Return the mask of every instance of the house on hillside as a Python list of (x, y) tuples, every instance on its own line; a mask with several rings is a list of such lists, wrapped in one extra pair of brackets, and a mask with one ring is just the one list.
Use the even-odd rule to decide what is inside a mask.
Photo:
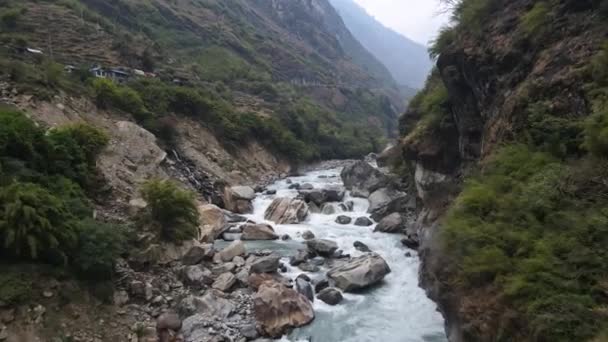
[(131, 73), (125, 69), (121, 68), (104, 68), (99, 66), (95, 66), (89, 70), (91, 74), (95, 77), (100, 78), (107, 78), (112, 80), (118, 83), (122, 83), (127, 81), (131, 78)]

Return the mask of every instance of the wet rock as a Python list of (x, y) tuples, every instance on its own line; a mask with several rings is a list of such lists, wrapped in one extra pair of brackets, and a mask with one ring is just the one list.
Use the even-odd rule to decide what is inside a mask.
[(295, 255), (290, 258), (290, 265), (293, 266), (297, 266), (307, 261), (309, 257), (308, 252), (309, 251), (303, 250), (298, 250)]
[(255, 198), (255, 190), (248, 186), (234, 186), (236, 187), (225, 188), (224, 199), (226, 209), (235, 213), (240, 214), (244, 214), (251, 213), (253, 210), (252, 200)]
[(229, 245), (219, 252), (220, 259), (225, 262), (227, 262), (232, 261), (234, 257), (238, 256), (242, 256), (246, 254), (245, 244), (241, 241), (234, 241)]
[(324, 264), (325, 264), (325, 258), (321, 257), (315, 257), (311, 259), (310, 262), (315, 265), (320, 266)]
[(321, 209), (321, 213), (325, 215), (331, 215), (336, 213), (336, 209), (334, 205), (330, 203), (327, 203), (323, 205)]
[(412, 253), (410, 252), (406, 252), (405, 255), (405, 257), (409, 258), (412, 257)]
[(313, 203), (320, 206), (328, 202), (338, 202), (342, 201), (345, 195), (345, 188), (337, 186), (321, 189), (317, 189), (309, 190), (303, 189), (299, 191), (299, 195), (304, 198), (307, 203)]
[(303, 326), (311, 322), (314, 318), (314, 312), (310, 301), (305, 297), (294, 290), (276, 282), (264, 282), (260, 287), (254, 298), (254, 311), (256, 319), (260, 326), (262, 331), (269, 336), (278, 338), (292, 328)]
[(317, 298), (326, 303), (333, 306), (339, 304), (343, 299), (343, 297), (340, 291), (334, 288), (329, 287), (322, 290), (317, 294)]
[(303, 278), (302, 277), (298, 277), (295, 282), (295, 287), (297, 292), (303, 295), (309, 300), (314, 303), (314, 292), (312, 286), (309, 281), (307, 281)]
[(208, 261), (212, 260), (215, 253), (214, 249), (212, 244), (205, 244), (203, 245), (196, 245), (190, 248), (186, 254), (182, 258), (182, 263), (185, 265), (194, 265), (198, 264), (204, 260)]
[(359, 241), (355, 241), (353, 244), (354, 248), (358, 250), (365, 253), (370, 252), (372, 252), (371, 251), (368, 246), (363, 243)]
[(350, 292), (366, 288), (380, 282), (391, 271), (385, 260), (377, 254), (373, 253), (356, 258), (354, 258), (342, 265), (331, 269), (328, 273), (328, 277), (336, 282), (336, 286), (346, 292)]
[(326, 279), (320, 279), (322, 280), (315, 281), (313, 282), (315, 291), (317, 293), (321, 292), (324, 289), (330, 287), (329, 281)]
[(366, 217), (360, 217), (355, 220), (354, 225), (359, 226), (369, 226), (373, 225), (373, 221)]
[(303, 201), (298, 199), (282, 198), (276, 198), (267, 209), (265, 213), (265, 219), (280, 224), (294, 224), (302, 222), (308, 216), (308, 205)]
[(310, 230), (308, 230), (303, 233), (302, 234), (302, 238), (305, 240), (310, 240), (315, 238), (314, 232), (313, 234)]
[(298, 183), (294, 183), (290, 185), (289, 185), (288, 189), (295, 190), (293, 189), (298, 190), (301, 188), (301, 185)]
[(352, 222), (352, 218), (348, 216), (344, 215), (339, 215), (336, 219), (336, 223), (344, 225), (349, 224)]
[(251, 264), (251, 273), (275, 273), (279, 267), (280, 256), (274, 255), (268, 255), (270, 256), (263, 257), (258, 259)]
[(394, 213), (382, 219), (376, 226), (374, 230), (375, 232), (394, 233), (399, 233), (405, 230), (405, 223), (400, 213)]
[(310, 190), (314, 189), (314, 186), (313, 185), (309, 183), (304, 183), (306, 184), (302, 184), (300, 188), (302, 190)]
[(264, 193), (267, 195), (276, 195), (277, 191), (278, 190), (268, 190)]
[(320, 270), (319, 267), (309, 262), (304, 262), (306, 263), (302, 263), (297, 266), (300, 270), (307, 272), (311, 272), (312, 273), (317, 272)]
[(389, 181), (388, 177), (365, 161), (359, 161), (351, 165), (347, 166), (342, 170), (341, 175), (342, 180), (346, 188), (352, 191), (361, 197), (366, 197), (378, 189), (385, 186)]
[(419, 247), (419, 240), (417, 236), (409, 235), (408, 236), (402, 239), (401, 242), (403, 245), (411, 249), (417, 250)]
[(223, 210), (212, 204), (207, 204), (198, 207), (200, 219), (200, 241), (205, 242), (212, 243), (229, 227)]
[(224, 213), (227, 223), (239, 223), (247, 221), (247, 218), (241, 215), (231, 212), (227, 210), (224, 210)]
[(303, 279), (308, 282), (311, 282), (311, 278), (307, 275), (303, 273), (299, 275), (296, 278), (296, 280), (301, 278), (302, 279)]
[(320, 207), (315, 204), (316, 203), (311, 202), (309, 203), (308, 204), (309, 208), (309, 212), (312, 213), (320, 213), (322, 212)]
[(326, 257), (331, 257), (338, 248), (337, 244), (333, 241), (322, 239), (315, 239), (306, 241), (307, 246), (310, 251), (318, 255)]
[(416, 204), (414, 196), (410, 196), (404, 192), (399, 191), (392, 188), (380, 188), (369, 196), (370, 205), (367, 212), (370, 213), (372, 219), (379, 221), (383, 218), (392, 213), (397, 212), (405, 214), (414, 212)]
[(352, 212), (354, 209), (354, 202), (352, 201), (346, 201), (348, 202), (340, 203), (339, 205), (340, 209), (345, 212)]
[(249, 223), (242, 226), (242, 234), (241, 239), (246, 241), (251, 240), (275, 240), (279, 238), (275, 233), (273, 228), (267, 224), (251, 224)]
[(290, 235), (286, 234), (284, 234), (281, 236), (281, 240), (284, 241), (286, 241), (291, 239)]
[(237, 279), (236, 278), (232, 273), (227, 272), (220, 275), (213, 284), (212, 287), (220, 291), (225, 292), (229, 291), (236, 283)]

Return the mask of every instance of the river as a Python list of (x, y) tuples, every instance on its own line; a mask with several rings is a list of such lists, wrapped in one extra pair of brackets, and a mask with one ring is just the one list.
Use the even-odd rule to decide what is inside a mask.
[[(287, 241), (265, 242), (248, 242), (248, 248), (255, 249), (261, 248), (274, 250), (284, 256), (284, 263), (289, 267), (286, 275), (294, 278), (303, 272), (297, 268), (289, 266), (288, 258), (295, 253), (298, 248), (303, 248), (301, 234), (307, 230), (312, 231), (316, 237), (335, 241), (344, 252), (356, 256), (363, 254), (353, 247), (354, 241), (361, 241), (373, 251), (379, 253), (388, 263), (392, 271), (381, 284), (363, 293), (351, 294), (344, 294), (344, 301), (336, 306), (330, 306), (318, 300), (313, 301), (316, 317), (312, 324), (295, 330), (292, 334), (283, 338), (283, 341), (346, 342), (445, 342), (444, 321), (435, 303), (429, 299), (418, 285), (419, 260), (415, 251), (407, 249), (401, 245), (399, 235), (372, 232), (374, 227), (360, 227), (353, 224), (343, 225), (334, 222), (340, 213), (355, 218), (367, 215), (368, 200), (352, 197), (348, 192), (344, 201), (352, 200), (355, 204), (353, 211), (344, 213), (339, 210), (333, 215), (311, 214), (304, 223), (292, 225), (279, 225), (272, 223), (278, 235), (289, 234), (292, 239)], [(312, 184), (315, 188), (342, 185), (339, 175), (341, 168), (311, 171), (301, 176), (280, 180), (267, 188), (277, 191), (276, 195), (259, 195), (254, 201), (254, 212), (247, 217), (257, 222), (264, 222), (264, 212), (275, 197), (297, 197), (298, 191), (289, 189), (289, 183)], [(318, 273), (307, 273), (312, 279), (322, 277), (327, 269), (323, 269)], [(406, 257), (406, 252), (412, 256)]]

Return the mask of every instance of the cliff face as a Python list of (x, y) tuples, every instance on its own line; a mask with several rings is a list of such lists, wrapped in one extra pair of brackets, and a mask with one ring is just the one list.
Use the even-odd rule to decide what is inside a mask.
[[(525, 219), (506, 218), (502, 215), (519, 215), (508, 211), (502, 202), (535, 183), (528, 178), (518, 178), (528, 167), (526, 157), (513, 169), (504, 170), (504, 150), (511, 148), (525, 149), (532, 156), (542, 155), (551, 161), (551, 165), (565, 171), (555, 178), (555, 187), (566, 183), (567, 174), (583, 173), (581, 164), (590, 163), (596, 171), (604, 168), (602, 158), (592, 152), (585, 141), (592, 141), (589, 125), (603, 125), (589, 117), (600, 116), (605, 107), (605, 76), (597, 76), (599, 60), (606, 53), (601, 48), (608, 35), (604, 1), (547, 1), (517, 0), (508, 2), (494, 1), (462, 1), (455, 9), (456, 25), (443, 32), (431, 50), (437, 56), (436, 69), (427, 81), (427, 86), (413, 101), (400, 123), (403, 155), (416, 181), (421, 208), (416, 228), (422, 241), (422, 258), (421, 283), (439, 303), (448, 321), (447, 329), (452, 341), (551, 341), (586, 340), (596, 336), (600, 329), (601, 315), (588, 317), (595, 329), (564, 328), (563, 324), (576, 322), (548, 308), (557, 296), (586, 295), (593, 300), (581, 305), (583, 311), (596, 310), (607, 302), (605, 296), (595, 296), (575, 286), (567, 290), (565, 284), (572, 284), (567, 275), (555, 272), (559, 290), (549, 287), (535, 299), (530, 296), (543, 282), (531, 276), (523, 265), (538, 257), (541, 244), (546, 244), (551, 234), (560, 234), (545, 217), (561, 210), (563, 203), (551, 198), (548, 212), (539, 215), (531, 205), (521, 210), (529, 210), (538, 228)], [(571, 206), (602, 206), (602, 200), (590, 199), (592, 190), (582, 196), (578, 188), (572, 199), (566, 189), (562, 194)], [(521, 240), (511, 241), (504, 234), (521, 235), (536, 229), (542, 232), (528, 237), (531, 247)], [(494, 225), (502, 227), (491, 242), (479, 238)], [(543, 166), (531, 167), (531, 178), (547, 177)], [(570, 267), (572, 260), (552, 250), (552, 257)], [(486, 195), (490, 196), (482, 210), (470, 204)], [(606, 250), (581, 243), (581, 247), (602, 255)], [(494, 184), (509, 179), (508, 186), (497, 186), (498, 192), (490, 192)], [(598, 286), (597, 277), (586, 286)], [(576, 222), (576, 228), (586, 226), (581, 222)], [(506, 223), (518, 228), (510, 231)], [(492, 247), (492, 258), (486, 252)], [(589, 212), (600, 213), (598, 207)]]

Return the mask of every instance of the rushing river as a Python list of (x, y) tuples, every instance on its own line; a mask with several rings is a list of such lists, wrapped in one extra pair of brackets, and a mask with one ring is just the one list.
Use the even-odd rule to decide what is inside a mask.
[[(306, 230), (312, 231), (316, 237), (335, 241), (344, 252), (356, 256), (363, 254), (353, 247), (354, 241), (361, 241), (373, 251), (379, 253), (387, 262), (392, 270), (380, 285), (363, 293), (353, 294), (344, 294), (344, 300), (336, 306), (330, 306), (318, 300), (313, 301), (316, 317), (312, 324), (296, 330), (283, 340), (292, 341), (306, 341), (308, 337), (315, 342), (446, 342), (442, 316), (436, 309), (436, 304), (426, 297), (425, 293), (418, 285), (418, 276), (419, 262), (415, 251), (406, 249), (400, 244), (400, 236), (373, 232), (373, 227), (360, 227), (353, 224), (343, 225), (335, 223), (336, 217), (341, 214), (350, 216), (354, 219), (361, 216), (367, 216), (368, 201), (365, 199), (351, 198), (348, 193), (344, 201), (352, 200), (355, 204), (353, 212), (337, 212), (331, 215), (319, 214), (311, 214), (304, 223), (293, 225), (276, 225), (270, 221), (278, 235), (289, 234), (292, 239), (287, 241), (265, 242), (249, 242), (248, 249), (271, 249), (285, 256), (284, 263), (289, 266), (288, 257), (303, 247), (301, 235)], [(276, 195), (260, 195), (254, 201), (254, 213), (247, 217), (257, 222), (264, 222), (264, 212), (275, 197), (297, 197), (297, 190), (289, 190), (288, 180), (281, 180), (267, 188), (278, 191)], [(340, 169), (311, 171), (302, 176), (289, 178), (290, 182), (304, 184), (310, 182), (316, 189), (334, 185), (343, 185), (339, 176)], [(294, 278), (303, 272), (296, 267), (289, 267), (287, 275)], [(312, 279), (321, 277), (327, 269), (323, 269), (318, 273), (307, 273)], [(410, 252), (413, 257), (405, 257), (406, 252)]]

